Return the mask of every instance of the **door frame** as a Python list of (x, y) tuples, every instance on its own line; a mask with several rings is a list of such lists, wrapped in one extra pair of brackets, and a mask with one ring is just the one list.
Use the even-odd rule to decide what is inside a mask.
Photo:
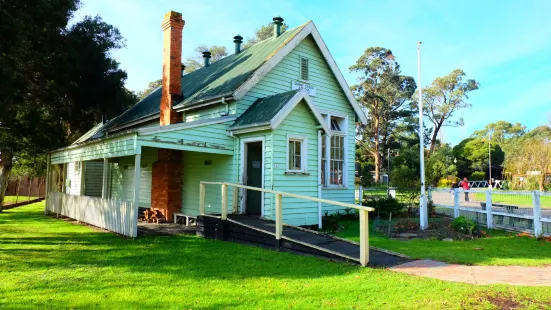
[[(260, 136), (258, 137), (253, 137), (249, 138), (241, 139), (240, 144), (240, 162), (241, 168), (240, 170), (241, 174), (240, 183), (244, 184), (247, 171), (247, 159), (248, 143), (262, 142), (262, 161), (261, 170), (262, 188), (264, 188), (265, 176), (265, 137)], [(246, 211), (246, 189), (241, 189), (241, 196), (240, 213), (245, 215)], [(264, 217), (264, 192), (261, 192), (261, 217)]]

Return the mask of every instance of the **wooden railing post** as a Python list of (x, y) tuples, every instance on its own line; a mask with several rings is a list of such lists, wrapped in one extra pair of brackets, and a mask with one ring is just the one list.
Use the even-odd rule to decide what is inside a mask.
[(366, 267), (369, 262), (369, 229), (368, 210), (363, 209), (359, 211), (360, 215), (360, 264)]
[(205, 213), (205, 205), (206, 189), (206, 185), (202, 183), (200, 183), (200, 187), (199, 194), (200, 194), (199, 201), (199, 211), (200, 215), (204, 215)]
[(493, 226), (492, 205), (492, 192), (491, 190), (487, 190), (486, 193), (486, 208), (487, 224), (487, 228), (492, 230)]
[(459, 216), (459, 203), (460, 201), (459, 192), (458, 188), (454, 188), (454, 218), (460, 217)]
[(232, 214), (238, 214), (238, 202), (239, 188), (235, 186), (233, 186), (232, 209)]
[(221, 205), (221, 218), (222, 220), (226, 220), (227, 219), (228, 207), (227, 187), (227, 185), (226, 184), (222, 184), (221, 187), (221, 194), (222, 198)]
[(540, 238), (543, 234), (543, 230), (541, 218), (541, 209), (540, 196), (540, 192), (538, 191), (533, 191), (533, 218), (534, 234), (536, 238)]
[(276, 239), (279, 240), (281, 239), (283, 227), (282, 218), (282, 195), (280, 194), (276, 194), (275, 196), (276, 220)]

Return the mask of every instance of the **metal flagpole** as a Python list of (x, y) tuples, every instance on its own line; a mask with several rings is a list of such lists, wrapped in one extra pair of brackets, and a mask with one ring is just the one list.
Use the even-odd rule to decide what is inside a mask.
[(422, 42), (417, 42), (418, 54), (418, 78), (419, 100), (419, 128), (420, 150), (420, 178), (421, 182), (420, 195), (420, 227), (423, 231), (428, 228), (428, 217), (426, 196), (425, 189), (425, 177), (424, 154), (424, 137), (423, 114), (422, 85), (421, 74), (421, 51), (420, 47)]
[(491, 162), (491, 131), (488, 131), (488, 135), (489, 135), (488, 139), (489, 139), (488, 147), (488, 151), (489, 169), (489, 179), (490, 183), (492, 179)]

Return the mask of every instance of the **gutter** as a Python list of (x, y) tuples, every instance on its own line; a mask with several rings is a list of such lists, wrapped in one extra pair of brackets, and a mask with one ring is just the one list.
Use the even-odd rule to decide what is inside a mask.
[(233, 96), (233, 92), (229, 92), (224, 94), (213, 97), (212, 97), (197, 101), (187, 104), (183, 104), (181, 103), (174, 106), (173, 105), (173, 109), (177, 112), (181, 112), (215, 104), (220, 103), (231, 100), (232, 101), (236, 99)]

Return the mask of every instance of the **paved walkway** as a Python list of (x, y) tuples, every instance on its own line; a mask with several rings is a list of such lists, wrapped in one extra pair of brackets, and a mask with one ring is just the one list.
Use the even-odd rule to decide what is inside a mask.
[(417, 260), (412, 262), (399, 265), (389, 268), (389, 270), (448, 281), (461, 282), (480, 285), (493, 284), (504, 284), (524, 286), (551, 286), (551, 266), (542, 267), (504, 266), (471, 266), (452, 264), (430, 260)]

